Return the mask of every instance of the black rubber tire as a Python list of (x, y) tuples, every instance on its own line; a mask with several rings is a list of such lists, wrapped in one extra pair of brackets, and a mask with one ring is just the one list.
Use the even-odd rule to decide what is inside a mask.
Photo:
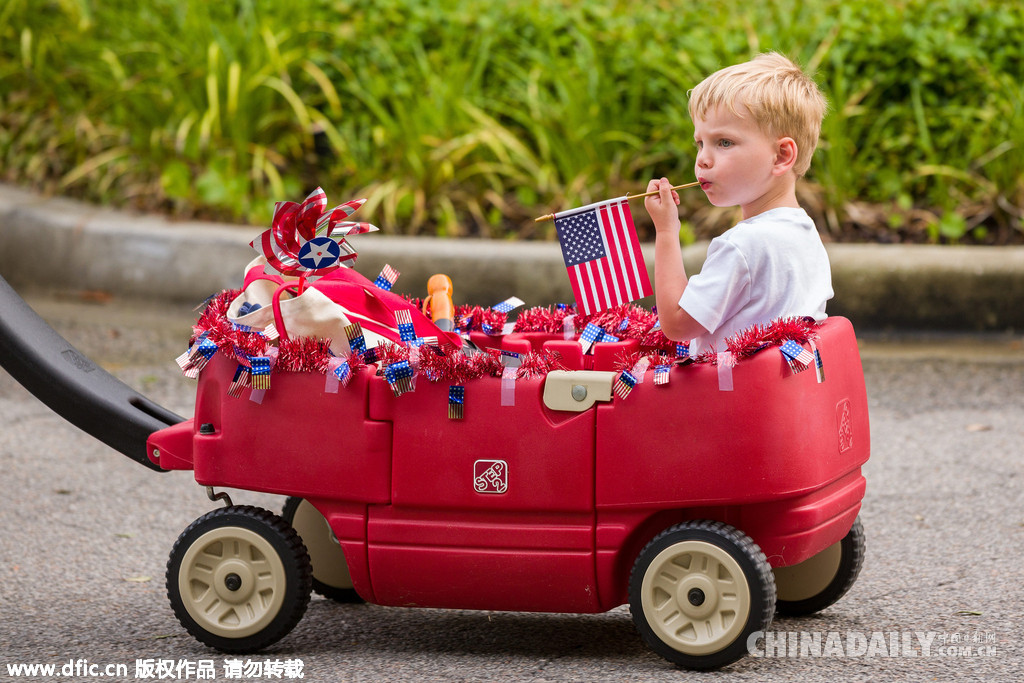
[[(310, 560), (312, 568), (312, 590), (318, 594), (337, 602), (347, 604), (357, 604), (365, 602), (352, 587), (350, 582), (343, 586), (333, 585), (325, 581), (321, 581), (318, 577), (316, 562), (312, 549), (314, 546), (311, 539), (302, 539), (310, 553)], [(288, 497), (282, 510), (282, 517), (295, 527), (295, 514), (303, 501), (302, 497)], [(302, 537), (305, 530), (296, 528), (297, 533)], [(344, 561), (344, 555), (338, 549), (341, 556), (341, 561)]]
[(839, 564), (834, 577), (822, 591), (810, 597), (798, 600), (777, 599), (776, 608), (779, 614), (789, 616), (806, 616), (820, 611), (832, 605), (844, 596), (854, 584), (862, 567), (865, 553), (865, 533), (859, 516), (845, 537), (839, 542), (840, 554)]
[[(307, 552), (299, 537), (286, 521), (267, 510), (250, 506), (232, 506), (214, 510), (197, 519), (182, 532), (171, 550), (166, 573), (167, 594), (175, 615), (186, 630), (203, 644), (226, 653), (248, 653), (260, 650), (278, 641), (293, 629), (305, 613), (310, 597), (312, 573)], [(248, 593), (260, 592), (261, 600), (251, 602), (266, 604), (265, 595), (272, 594), (273, 598), (260, 618), (248, 626), (234, 624), (233, 620), (244, 612), (241, 608), (235, 613), (224, 612), (233, 618), (214, 626), (215, 618), (205, 619), (201, 603), (209, 593), (217, 606), (231, 602), (215, 596), (225, 591), (237, 592), (240, 597)], [(244, 577), (239, 588), (231, 588), (217, 575), (227, 570), (229, 563), (248, 569), (247, 561), (260, 571), (259, 577), (241, 570), (228, 574), (232, 583), (239, 581), (239, 573)], [(234, 552), (231, 547), (235, 539), (247, 552)], [(274, 586), (257, 583), (269, 575)], [(180, 580), (188, 582), (186, 596), (182, 594)], [(209, 578), (195, 579), (208, 572)]]
[[(680, 667), (699, 670), (714, 669), (736, 661), (748, 653), (747, 639), (755, 632), (767, 630), (775, 611), (775, 585), (770, 565), (761, 549), (747, 536), (730, 525), (710, 520), (694, 520), (672, 526), (652, 539), (637, 557), (630, 577), (629, 594), (630, 613), (641, 636), (654, 652)], [(685, 558), (711, 557), (716, 554), (727, 560), (713, 572), (715, 577), (727, 576), (721, 594), (716, 590), (709, 595), (699, 592), (696, 598), (701, 603), (694, 608), (700, 611), (706, 598), (711, 609), (734, 593), (748, 599), (745, 620), (741, 609), (735, 611), (736, 619), (708, 643), (686, 643), (681, 636), (670, 643), (657, 632), (667, 627), (657, 625), (657, 605), (650, 605), (659, 595), (652, 586), (667, 569), (679, 575), (672, 580), (677, 596), (673, 598), (662, 588), (660, 592), (662, 603), (668, 606), (667, 613), (698, 621), (706, 617), (686, 614), (691, 607), (678, 598), (686, 587), (703, 581), (710, 586), (714, 581), (704, 577), (701, 571), (692, 570), (694, 558), (687, 567), (682, 563)], [(724, 609), (714, 615), (716, 624), (724, 624), (730, 611)], [(693, 629), (696, 639), (708, 631)], [(652, 614), (645, 612), (645, 590), (648, 606)], [(649, 575), (649, 586), (645, 589), (645, 578)], [(666, 625), (677, 616), (662, 621)], [(674, 623), (669, 628), (678, 630)]]

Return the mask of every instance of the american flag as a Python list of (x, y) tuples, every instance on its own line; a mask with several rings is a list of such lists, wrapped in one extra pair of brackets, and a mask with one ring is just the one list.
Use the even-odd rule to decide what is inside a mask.
[(228, 394), (231, 397), (236, 398), (240, 396), (243, 389), (250, 385), (250, 369), (244, 365), (239, 364), (236, 369), (233, 379), (229, 387)]
[(395, 396), (398, 397), (405, 393), (413, 390), (412, 385), (412, 379), (414, 372), (408, 360), (402, 360), (390, 364), (385, 367), (384, 372), (385, 379), (391, 387)]
[(615, 394), (624, 399), (628, 396), (638, 383), (638, 379), (629, 371), (623, 370), (618, 378), (613, 385), (613, 390)]
[(251, 357), (251, 384), (254, 390), (269, 390), (271, 382), (270, 380), (271, 374), (271, 361), (270, 357)]
[(612, 342), (619, 341), (618, 337), (610, 334), (597, 324), (589, 322), (582, 332), (580, 338), (584, 354), (588, 353), (593, 344), (599, 342)]
[(391, 291), (400, 273), (389, 264), (385, 264), (381, 272), (377, 277), (374, 284), (379, 288)]
[(576, 209), (555, 217), (555, 224), (563, 255), (577, 304), (584, 314), (590, 315), (652, 294), (651, 284), (636, 235), (627, 199), (623, 197)]
[(409, 343), (416, 340), (416, 334), (409, 309), (401, 309), (394, 312), (395, 318), (399, 332), (401, 341)]
[(670, 365), (666, 364), (659, 364), (655, 366), (654, 377), (654, 384), (660, 386), (667, 385), (670, 377)]
[(362, 329), (359, 323), (352, 323), (343, 328), (349, 342), (352, 353), (365, 353), (367, 349)]
[(453, 385), (449, 387), (449, 394), (448, 415), (449, 419), (463, 419), (464, 414), (465, 392), (465, 387), (461, 385)]
[(780, 351), (795, 373), (801, 372), (814, 362), (815, 358), (813, 354), (798, 343), (792, 340), (788, 340), (780, 347)]
[(508, 313), (520, 306), (524, 305), (524, 301), (517, 297), (513, 296), (501, 302), (492, 306), (492, 310), (502, 313)]

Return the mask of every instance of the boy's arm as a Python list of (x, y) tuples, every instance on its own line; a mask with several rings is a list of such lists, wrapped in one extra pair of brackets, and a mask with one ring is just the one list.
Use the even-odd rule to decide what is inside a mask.
[(666, 178), (650, 181), (647, 191), (660, 192), (645, 199), (645, 207), (653, 220), (656, 232), (655, 253), (655, 295), (661, 329), (667, 338), (677, 341), (687, 340), (706, 334), (707, 330), (683, 309), (678, 304), (688, 282), (679, 241), (680, 224), (677, 207), (680, 198)]

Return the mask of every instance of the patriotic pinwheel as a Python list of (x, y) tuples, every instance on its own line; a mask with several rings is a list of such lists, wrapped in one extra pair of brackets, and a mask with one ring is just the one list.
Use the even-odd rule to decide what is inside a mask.
[(276, 203), (271, 227), (251, 242), (251, 246), (266, 258), (269, 267), (283, 275), (296, 276), (308, 279), (325, 274), (355, 260), (357, 253), (344, 239), (348, 236), (376, 231), (379, 229), (369, 223), (345, 220), (361, 207), (365, 199), (352, 200), (326, 211), (327, 201), (324, 191), (318, 187), (300, 204), (288, 201)]

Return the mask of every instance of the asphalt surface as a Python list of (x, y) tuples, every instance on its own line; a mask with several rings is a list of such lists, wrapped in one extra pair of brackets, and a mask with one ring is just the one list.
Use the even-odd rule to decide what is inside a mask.
[[(1019, 681), (1024, 638), (1022, 578), (1024, 563), (1024, 460), (1024, 349), (1019, 335), (860, 336), (871, 412), (872, 457), (865, 468), (868, 488), (861, 517), (867, 533), (867, 557), (858, 582), (839, 603), (812, 618), (775, 620), (773, 632), (840, 633), (850, 656), (747, 658), (719, 672), (680, 672), (644, 648), (624, 608), (589, 616), (407, 609), (340, 605), (315, 596), (303, 620), (291, 634), (263, 654), (242, 658), (269, 671), (300, 660), (305, 681), (803, 681)], [(0, 477), (4, 494), (0, 507), (0, 680), (53, 680), (12, 674), (9, 665), (34, 664), (76, 665), (123, 666), (127, 674), (107, 680), (198, 680), (187, 668), (211, 660), (217, 680), (228, 680), (230, 659), (195, 642), (174, 619), (163, 588), (166, 559), (177, 536), (195, 518), (216, 506), (186, 473), (158, 474), (139, 466), (71, 427), (0, 371)], [(185, 342), (194, 313), (168, 302), (129, 306), (119, 299), (101, 305), (33, 297), (29, 302), (84, 353), (132, 386), (181, 415), (192, 413), (194, 382), (183, 378), (173, 361)], [(281, 498), (233, 491), (235, 501), (281, 510)], [(893, 633), (914, 643), (914, 658), (891, 646)], [(854, 656), (858, 636), (876, 645)], [(70, 668), (62, 680), (95, 680)], [(932, 640), (925, 657), (916, 633)], [(160, 661), (172, 669), (146, 670)]]

